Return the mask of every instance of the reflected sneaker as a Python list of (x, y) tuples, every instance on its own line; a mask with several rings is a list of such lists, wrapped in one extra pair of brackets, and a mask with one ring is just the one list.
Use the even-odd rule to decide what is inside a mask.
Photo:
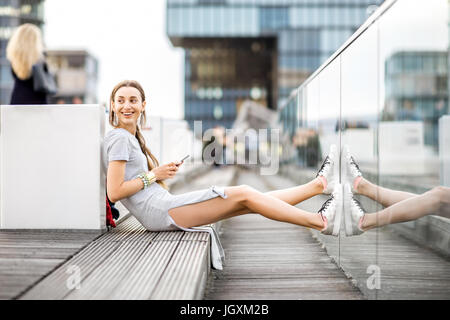
[(321, 216), (324, 223), (324, 227), (321, 231), (321, 233), (328, 235), (338, 236), (340, 230), (340, 226), (342, 218), (343, 198), (342, 184), (335, 183), (334, 190), (330, 198), (323, 204), (321, 208), (318, 212)]
[(361, 228), (362, 223), (365, 212), (361, 204), (358, 200), (354, 199), (350, 184), (344, 184), (344, 218), (345, 230), (346, 236), (350, 236), (362, 234), (364, 232)]
[(351, 187), (351, 192), (356, 193), (357, 186), (362, 178), (362, 174), (360, 169), (358, 165), (349, 151), (349, 146), (345, 145), (342, 153), (344, 166), (343, 167), (343, 176), (344, 178), (342, 182), (344, 184), (348, 183)]
[(338, 173), (336, 168), (337, 154), (337, 150), (336, 145), (330, 145), (330, 151), (324, 160), (321, 167), (316, 175), (321, 181), (324, 187), (323, 192), (325, 194), (332, 194), (335, 183), (339, 182)]

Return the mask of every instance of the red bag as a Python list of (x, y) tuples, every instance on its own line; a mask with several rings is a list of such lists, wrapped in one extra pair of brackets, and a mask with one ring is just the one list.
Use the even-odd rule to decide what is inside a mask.
[(106, 225), (109, 229), (109, 227), (115, 228), (116, 226), (115, 222), (112, 215), (112, 210), (108, 199), (106, 195)]
[[(114, 228), (117, 226), (116, 225), (114, 220), (118, 220), (120, 216), (120, 212), (119, 211), (109, 199), (107, 193), (107, 191), (105, 196), (106, 198), (106, 225), (109, 231), (110, 227)], [(106, 186), (106, 182), (105, 180), (105, 184)]]

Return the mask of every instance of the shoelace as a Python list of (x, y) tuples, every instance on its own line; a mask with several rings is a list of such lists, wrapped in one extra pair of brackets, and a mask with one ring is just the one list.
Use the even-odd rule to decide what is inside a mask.
[(318, 213), (322, 213), (323, 212), (327, 209), (331, 202), (334, 198), (332, 194), (331, 196), (332, 197), (328, 199), (322, 206), (318, 212)]
[(353, 198), (352, 197), (352, 201), (353, 201), (355, 206), (357, 207), (360, 212), (364, 214), (365, 212), (365, 210), (364, 210), (362, 205), (361, 204), (357, 199)]
[(354, 165), (356, 168), (358, 174), (361, 174), (361, 171), (358, 165), (355, 161), (352, 155), (350, 158), (350, 165)]
[(327, 164), (331, 164), (331, 161), (330, 161), (328, 156), (327, 155), (323, 163), (322, 164), (322, 165), (317, 174), (316, 177), (320, 176), (322, 172), (323, 174), (324, 170), (324, 169)]

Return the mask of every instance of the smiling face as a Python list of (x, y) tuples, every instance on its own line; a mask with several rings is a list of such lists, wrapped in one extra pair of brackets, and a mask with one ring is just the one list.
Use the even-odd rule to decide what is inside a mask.
[(118, 122), (118, 127), (136, 127), (139, 117), (141, 113), (145, 108), (146, 101), (142, 101), (142, 97), (138, 89), (131, 87), (124, 87), (119, 88), (115, 94), (114, 99), (112, 102), (112, 106), (113, 110), (117, 116)]

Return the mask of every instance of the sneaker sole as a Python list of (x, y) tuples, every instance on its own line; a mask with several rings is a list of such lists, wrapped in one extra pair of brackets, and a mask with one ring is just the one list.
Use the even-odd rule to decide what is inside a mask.
[(353, 235), (353, 228), (351, 214), (351, 199), (352, 195), (350, 185), (347, 183), (344, 188), (344, 192), (343, 196), (344, 200), (344, 217), (346, 236), (350, 236)]
[[(339, 235), (342, 218), (343, 203), (342, 200), (337, 204), (334, 222), (334, 225), (332, 234), (333, 236), (337, 236)], [(341, 184), (340, 186), (339, 184), (338, 186), (342, 188)], [(342, 199), (343, 194), (342, 193), (341, 199)]]

